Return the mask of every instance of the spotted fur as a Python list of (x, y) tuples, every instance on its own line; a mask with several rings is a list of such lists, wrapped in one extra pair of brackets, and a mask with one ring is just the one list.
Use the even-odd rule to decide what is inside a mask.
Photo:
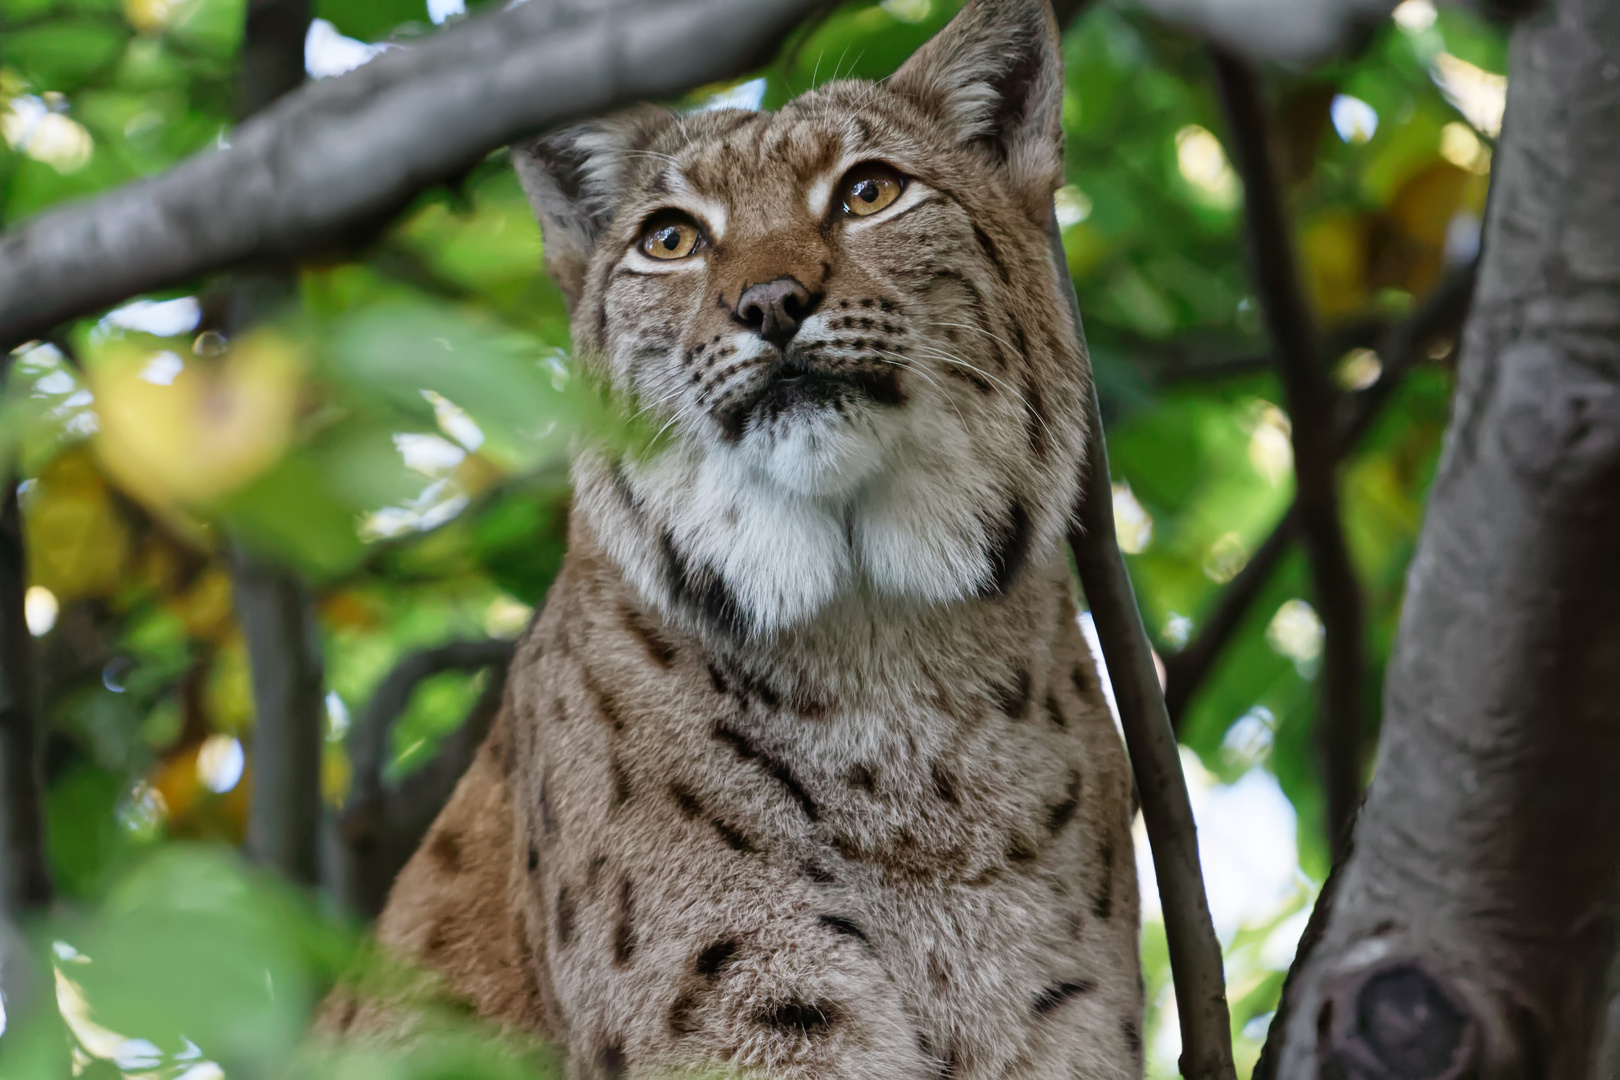
[[(481, 756), (393, 892), (378, 937), (422, 961), (485, 1015), (559, 1043), (572, 1077), (654, 1077), (685, 1070), (754, 1069), (773, 1077), (893, 1080), (1140, 1076), (1140, 986), (1127, 765), (1079, 631), (1062, 541), (1082, 462), (1087, 369), (1048, 260), (1045, 228), (1060, 170), (1060, 68), (1055, 27), (1045, 0), (976, 0), (887, 83), (834, 82), (771, 113), (640, 110), (545, 137), (514, 155), (544, 230), (548, 265), (569, 297), (579, 355), (666, 428), (651, 452), (632, 459), (579, 458), (569, 554), (542, 614), (519, 648), (492, 743), (508, 753)], [(898, 200), (866, 219), (841, 214), (839, 179), (864, 161), (882, 161), (908, 179)], [(673, 207), (700, 224), (706, 247), (663, 266), (637, 249), (644, 222)], [(793, 291), (795, 331), (752, 321), (743, 295), (762, 282)], [(326, 1013), (333, 1030), (399, 1030), (398, 1010), (349, 1005)]]

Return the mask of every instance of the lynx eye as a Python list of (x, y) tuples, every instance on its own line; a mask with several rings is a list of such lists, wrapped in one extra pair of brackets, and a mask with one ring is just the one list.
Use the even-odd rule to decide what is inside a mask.
[(847, 173), (841, 185), (844, 212), (857, 217), (870, 216), (888, 207), (899, 197), (904, 188), (904, 180), (895, 170), (881, 163), (873, 162), (858, 165)]
[(676, 260), (685, 258), (693, 254), (701, 244), (702, 236), (696, 224), (684, 215), (661, 214), (651, 220), (643, 227), (639, 243), (640, 249), (651, 258), (662, 260)]

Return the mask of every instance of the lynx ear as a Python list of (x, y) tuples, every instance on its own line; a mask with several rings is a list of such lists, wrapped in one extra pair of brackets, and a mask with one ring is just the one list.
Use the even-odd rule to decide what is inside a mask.
[(888, 84), (939, 117), (960, 143), (978, 148), (1005, 166), (1020, 197), (1028, 202), (1032, 213), (1042, 221), (1049, 211), (1051, 195), (1061, 176), (1062, 152), (1061, 116), (1063, 81), (1058, 29), (1047, 0), (970, 0), (963, 10), (905, 63)]
[(562, 129), (512, 146), (510, 158), (541, 226), (546, 265), (561, 287), (571, 307), (578, 302), (583, 291), (589, 259), (627, 187), (635, 158), (674, 118), (665, 110), (646, 105), (592, 122)]

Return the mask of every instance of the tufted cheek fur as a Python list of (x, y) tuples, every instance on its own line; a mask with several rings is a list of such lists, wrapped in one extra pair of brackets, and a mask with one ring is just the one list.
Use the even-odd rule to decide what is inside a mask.
[[(516, 151), (517, 168), (542, 223), (548, 262), (572, 302), (574, 341), (589, 367), (658, 422), (652, 452), (636, 460), (581, 459), (576, 471), (577, 505), (646, 602), (688, 625), (752, 637), (810, 623), (847, 594), (926, 606), (1004, 593), (1025, 565), (1053, 557), (1078, 488), (1087, 369), (1048, 260), (1045, 224), (1060, 171), (1061, 66), (1046, 5), (1008, 0), (978, 0), (886, 83), (831, 82), (773, 114), (723, 110), (678, 116), (647, 107), (555, 134)], [(745, 318), (749, 288), (786, 280), (802, 286), (806, 309), (789, 344), (771, 341)], [(905, 178), (900, 198), (868, 218), (844, 210), (850, 168), (880, 161)], [(645, 227), (679, 212), (704, 236), (694, 255), (660, 264), (638, 248)], [(805, 371), (818, 381), (815, 401), (782, 389)]]

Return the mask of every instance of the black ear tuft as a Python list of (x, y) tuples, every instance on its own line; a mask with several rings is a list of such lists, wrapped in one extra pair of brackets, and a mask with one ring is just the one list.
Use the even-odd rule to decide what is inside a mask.
[(611, 222), (617, 205), (626, 188), (632, 160), (674, 121), (672, 114), (663, 109), (644, 105), (603, 119), (552, 132), (514, 145), (511, 149), (512, 162), (541, 226), (546, 263), (571, 305), (576, 304), (583, 292), (588, 261), (599, 239)]
[(1062, 153), (1061, 115), (1063, 83), (1058, 31), (1048, 0), (971, 0), (950, 24), (920, 49), (896, 74), (888, 85), (922, 104), (952, 131), (958, 143), (981, 150), (1006, 168), (1019, 196), (1043, 220), (1061, 175)]

